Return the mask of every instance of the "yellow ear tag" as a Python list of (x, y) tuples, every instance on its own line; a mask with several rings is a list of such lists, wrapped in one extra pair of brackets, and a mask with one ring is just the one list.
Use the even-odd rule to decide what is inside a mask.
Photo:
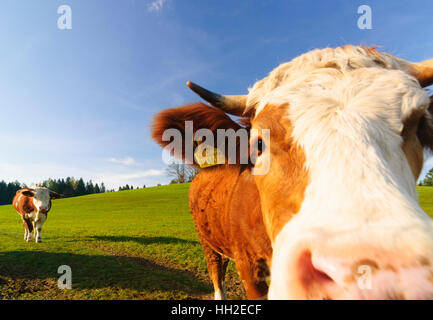
[(211, 146), (200, 141), (193, 141), (197, 146), (195, 149), (194, 156), (197, 162), (201, 168), (204, 168), (221, 164), (224, 164), (226, 161), (224, 154), (217, 148)]

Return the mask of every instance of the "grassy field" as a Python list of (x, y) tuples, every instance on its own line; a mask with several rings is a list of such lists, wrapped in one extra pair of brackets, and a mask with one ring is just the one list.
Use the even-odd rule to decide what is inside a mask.
[[(188, 208), (187, 195), (189, 184), (181, 184), (112, 193), (92, 195), (53, 201), (53, 207), (42, 230), (42, 243), (28, 243), (23, 240), (23, 227), (19, 216), (11, 206), (0, 206), (0, 299), (207, 299), (212, 298), (213, 290), (207, 274), (205, 259), (195, 233), (192, 219)], [(58, 290), (57, 285), (57, 270), (60, 265), (69, 265), (72, 269), (73, 290)], [(241, 298), (245, 297), (233, 264), (229, 269), (229, 284), (232, 298)]]
[[(23, 240), (23, 230), (20, 218), (11, 206), (0, 206), (0, 299), (212, 299), (213, 290), (207, 274), (205, 260), (195, 233), (192, 219), (188, 209), (187, 196), (189, 184), (174, 185), (56, 200), (42, 231), (42, 244), (28, 243)], [(228, 271), (228, 285), (229, 299), (243, 299), (245, 295), (232, 262)], [(69, 265), (72, 269), (73, 290), (58, 290), (57, 285), (57, 270), (60, 265)], [(433, 215), (433, 187), (419, 187), (420, 202), (425, 211)]]

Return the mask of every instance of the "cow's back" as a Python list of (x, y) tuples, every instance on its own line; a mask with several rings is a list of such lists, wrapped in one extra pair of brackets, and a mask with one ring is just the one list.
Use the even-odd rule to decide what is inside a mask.
[(23, 194), (23, 191), (27, 190), (25, 189), (21, 189), (16, 192), (16, 194), (13, 199), (12, 203), (15, 210), (19, 213), (25, 215), (23, 214), (28, 214), (33, 212), (36, 210), (32, 198)]
[(232, 258), (247, 253), (253, 254), (260, 260), (270, 261), (272, 253), (271, 244), (266, 232), (262, 217), (259, 196), (253, 177), (248, 169), (241, 171), (241, 166), (228, 165), (204, 169), (196, 176), (191, 185), (189, 193), (190, 208), (196, 227), (204, 240), (216, 251)]

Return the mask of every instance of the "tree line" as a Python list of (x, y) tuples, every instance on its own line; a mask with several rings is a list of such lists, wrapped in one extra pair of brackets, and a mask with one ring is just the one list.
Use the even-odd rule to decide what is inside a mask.
[(104, 193), (107, 191), (105, 186), (103, 182), (99, 185), (98, 183), (94, 184), (92, 180), (84, 181), (83, 178), (77, 179), (73, 177), (68, 177), (65, 179), (50, 179), (43, 181), (40, 185), (58, 193), (62, 194), (66, 197), (71, 197), (80, 196), (97, 193)]
[[(115, 192), (115, 190), (106, 188), (103, 182), (94, 184), (92, 180), (84, 181), (83, 178), (77, 179), (73, 177), (68, 177), (64, 179), (49, 179), (37, 184), (68, 197), (72, 197), (98, 193)], [(173, 178), (169, 184), (191, 182), (192, 180), (199, 171), (199, 169), (182, 163), (170, 163), (166, 170), (167, 175)], [(17, 181), (7, 183), (4, 181), (0, 181), (0, 205), (11, 204), (13, 198), (18, 190), (29, 186)], [(126, 184), (128, 185), (118, 187), (118, 191), (129, 190), (133, 190), (134, 186)], [(145, 184), (142, 188), (146, 188)]]
[(23, 185), (17, 181), (13, 182), (6, 183), (5, 181), (0, 181), (0, 205), (7, 204), (11, 204), (14, 196), (16, 192), (17, 191), (23, 187)]
[[(134, 190), (134, 185), (133, 187), (132, 184), (130, 187), (127, 183), (125, 186), (119, 186), (118, 191), (130, 190)], [(143, 184), (143, 189), (146, 188), (145, 184), (144, 186)], [(114, 192), (114, 188), (113, 190), (109, 191), (110, 192)], [(137, 187), (135, 189), (140, 189), (137, 185)]]
[(169, 164), (168, 165), (166, 169), (166, 174), (174, 179), (170, 180), (170, 184), (175, 184), (180, 183), (191, 182), (196, 175), (198, 174), (199, 170), (197, 167), (192, 166), (184, 164), (184, 163), (173, 162)]
[[(100, 184), (96, 183), (95, 185), (91, 180), (85, 182), (82, 178), (76, 179), (73, 177), (68, 177), (65, 179), (48, 179), (37, 185), (40, 185), (58, 193), (62, 194), (66, 197), (72, 197), (85, 195), (97, 193), (103, 193), (115, 190), (107, 190), (103, 182)], [(14, 196), (16, 192), (20, 189), (28, 186), (24, 184), (17, 181), (7, 183), (4, 181), (0, 181), (0, 205), (11, 204)]]
[(425, 186), (433, 186), (433, 168), (429, 170), (422, 181), (420, 181), (418, 185)]

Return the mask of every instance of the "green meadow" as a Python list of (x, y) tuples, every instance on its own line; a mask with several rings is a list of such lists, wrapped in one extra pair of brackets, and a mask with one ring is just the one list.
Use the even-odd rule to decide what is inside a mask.
[[(205, 299), (212, 298), (213, 290), (207, 275), (205, 259), (196, 236), (187, 201), (189, 184), (173, 185), (55, 200), (42, 231), (42, 243), (27, 242), (23, 241), (23, 227), (19, 216), (10, 205), (0, 207), (0, 299)], [(69, 265), (72, 270), (72, 290), (61, 290), (57, 288), (58, 268), (62, 265)], [(233, 265), (229, 270), (229, 280), (232, 293), (231, 298), (245, 297)]]
[[(10, 205), (0, 207), (0, 299), (213, 299), (213, 289), (206, 270), (206, 262), (196, 235), (187, 200), (189, 184), (173, 185), (55, 200), (42, 231), (42, 243), (27, 242), (23, 240), (23, 227), (19, 216)], [(232, 261), (229, 266), (227, 283), (229, 299), (242, 299), (246, 297)], [(58, 267), (62, 265), (69, 265), (72, 270), (72, 290), (61, 290), (57, 288)], [(433, 214), (433, 187), (418, 187), (421, 205), (429, 214)]]

